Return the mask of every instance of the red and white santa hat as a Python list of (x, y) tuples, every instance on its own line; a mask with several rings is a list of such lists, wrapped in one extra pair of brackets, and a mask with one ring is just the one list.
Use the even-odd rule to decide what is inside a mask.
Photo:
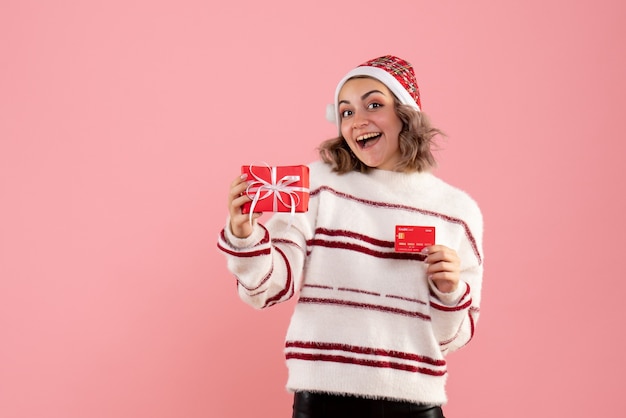
[(356, 76), (366, 76), (371, 77), (385, 84), (401, 103), (407, 105), (414, 107), (416, 110), (421, 111), (421, 104), (419, 90), (414, 71), (412, 65), (403, 59), (392, 55), (385, 55), (368, 61), (362, 64), (350, 71), (341, 79), (336, 88), (334, 104), (329, 104), (326, 113), (326, 118), (331, 122), (336, 123), (340, 128), (340, 116), (338, 112), (338, 96), (341, 89), (348, 80)]

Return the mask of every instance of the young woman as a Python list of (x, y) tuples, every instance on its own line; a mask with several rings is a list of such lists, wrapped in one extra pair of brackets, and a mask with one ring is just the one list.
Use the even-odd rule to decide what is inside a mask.
[[(391, 55), (375, 58), (351, 70), (337, 85), (331, 116), (337, 121), (339, 137), (321, 143), (320, 160), (310, 164), (310, 199), (308, 212), (294, 215), (277, 212), (262, 226), (256, 213), (251, 220), (240, 208), (251, 199), (246, 195), (247, 177), (239, 176), (232, 182), (228, 196), (229, 218), (218, 239), (218, 248), (225, 254), (230, 271), (237, 277), (240, 298), (259, 310), (298, 296), (286, 337), (285, 352), (289, 375), (286, 388), (294, 394), (293, 418), (340, 417), (443, 417), (441, 406), (446, 403), (446, 355), (470, 342), (478, 318), (483, 268), (482, 237), (482, 214), (471, 196), (430, 173), (436, 162), (431, 151), (433, 139), (439, 133), (422, 111), (419, 91), (412, 66), (402, 59)], [(420, 252), (395, 251), (396, 226), (434, 227), (437, 242)]]

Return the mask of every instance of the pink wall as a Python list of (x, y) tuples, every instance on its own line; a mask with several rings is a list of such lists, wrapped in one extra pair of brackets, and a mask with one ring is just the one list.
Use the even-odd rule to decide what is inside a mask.
[(612, 415), (620, 410), (625, 366), (623, 329), (625, 205), (624, 201), (625, 3), (620, 0), (467, 2), (400, 0), (389, 3), (360, 0), (314, 2), (111, 0), (105, 2), (4, 0), (0, 5), (0, 417), (127, 417), (290, 417), (291, 397), (285, 393), (282, 342), (292, 303), (258, 313), (240, 302), (214, 241), (226, 218), (225, 191), (241, 164), (264, 160), (273, 164), (306, 163), (316, 158), (315, 146), (335, 132), (323, 115), (338, 79), (358, 62), (390, 52), (414, 62), (422, 89), (424, 109), (449, 136), (441, 145), (439, 176), (469, 191), (481, 204), (485, 218), (486, 270), (482, 314), (474, 343), (450, 357), (448, 417), (526, 417), (525, 402), (534, 402), (545, 409), (534, 416), (583, 417)]

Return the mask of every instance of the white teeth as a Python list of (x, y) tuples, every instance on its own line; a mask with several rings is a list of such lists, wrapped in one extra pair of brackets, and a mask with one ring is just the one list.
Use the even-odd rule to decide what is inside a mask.
[(367, 133), (369, 134), (365, 134), (356, 138), (357, 141), (362, 141), (380, 135), (380, 133)]

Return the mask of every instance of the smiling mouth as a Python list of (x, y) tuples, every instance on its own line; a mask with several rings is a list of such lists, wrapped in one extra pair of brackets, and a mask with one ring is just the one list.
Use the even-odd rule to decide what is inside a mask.
[(356, 142), (360, 148), (364, 148), (369, 144), (374, 142), (381, 137), (382, 133), (369, 133), (360, 136), (356, 138)]

